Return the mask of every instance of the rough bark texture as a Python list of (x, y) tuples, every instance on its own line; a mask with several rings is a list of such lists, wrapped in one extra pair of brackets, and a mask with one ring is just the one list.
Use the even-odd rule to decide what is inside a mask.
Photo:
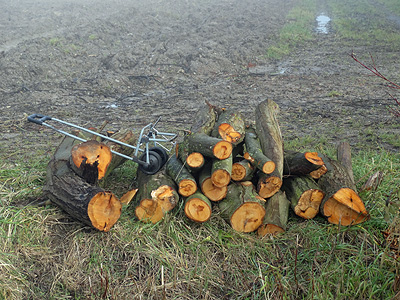
[(264, 173), (268, 174), (272, 173), (275, 169), (275, 164), (272, 160), (265, 156), (261, 148), (261, 146), (254, 129), (250, 127), (246, 129), (245, 143), (246, 147), (246, 152), (243, 157), (248, 160), (256, 167)]
[(287, 198), (290, 201), (292, 209), (294, 210), (295, 214), (303, 218), (308, 219), (312, 219), (318, 214), (321, 202), (325, 194), (319, 187), (316, 183), (311, 176), (292, 176), (284, 179), (282, 187), (282, 190), (285, 191)]
[(135, 207), (135, 213), (138, 219), (144, 222), (149, 222), (156, 223), (163, 219), (164, 216), (176, 206), (179, 201), (179, 196), (177, 192), (175, 183), (163, 170), (153, 175), (148, 175), (141, 172), (138, 173), (138, 183), (139, 189), (135, 197), (136, 206)]
[(258, 196), (251, 182), (244, 182), (240, 183), (234, 183), (228, 186), (228, 190), (226, 198), (222, 201), (219, 202), (219, 207), (221, 211), (221, 216), (230, 223), (233, 229), (240, 232), (251, 232), (256, 230), (262, 223), (265, 214), (264, 199)]
[(195, 179), (191, 173), (186, 169), (181, 161), (173, 154), (168, 161), (166, 165), (166, 172), (175, 182), (178, 186), (178, 193), (183, 196), (187, 197), (193, 194), (197, 191), (197, 184)]
[(218, 109), (214, 106), (207, 102), (206, 101), (205, 105), (200, 108), (197, 112), (193, 119), (193, 122), (190, 128), (190, 132), (195, 133), (202, 133), (208, 135), (210, 135), (215, 125), (217, 119), (218, 113)]
[(266, 213), (264, 218), (263, 223), (258, 229), (258, 233), (261, 237), (267, 234), (275, 234), (283, 232), (286, 230), (287, 223), (290, 204), (286, 197), (285, 192), (279, 191), (266, 201), (265, 207)]
[(121, 213), (121, 203), (112, 193), (106, 192), (99, 187), (88, 183), (81, 177), (76, 174), (71, 168), (70, 162), (71, 150), (74, 144), (74, 140), (70, 138), (66, 137), (58, 147), (53, 157), (50, 161), (47, 168), (47, 178), (44, 190), (51, 201), (56, 204), (74, 218), (101, 231), (109, 231), (119, 218)]
[(355, 187), (354, 175), (353, 172), (351, 154), (351, 148), (349, 143), (347, 142), (340, 142), (337, 148), (337, 159), (344, 167), (348, 173), (349, 177)]
[(369, 215), (365, 207), (363, 202), (357, 193), (355, 186), (349, 175), (349, 173), (343, 165), (337, 161), (325, 157), (324, 160), (329, 171), (319, 179), (318, 184), (325, 193), (325, 196), (321, 204), (320, 209), (321, 213), (326, 217), (330, 223), (339, 224), (345, 226), (357, 224), (365, 221), (369, 219)]
[(196, 192), (196, 193), (187, 198), (185, 204), (184, 211), (187, 217), (193, 221), (200, 223), (206, 222), (211, 216), (212, 211), (212, 207), (211, 203), (207, 197), (201, 193), (200, 192)]
[(256, 128), (256, 132), (260, 142), (263, 153), (270, 159), (274, 162), (276, 166), (277, 173), (282, 179), (283, 171), (283, 163), (284, 159), (283, 150), (283, 142), (281, 132), (278, 121), (277, 116), (279, 112), (279, 107), (274, 101), (267, 99), (269, 100), (264, 101), (257, 105), (255, 112)]
[(284, 154), (284, 165), (283, 174), (292, 176), (295, 175), (300, 176), (309, 174), (314, 171), (319, 169), (324, 163), (321, 157), (319, 157), (317, 152), (304, 152), (286, 151)]

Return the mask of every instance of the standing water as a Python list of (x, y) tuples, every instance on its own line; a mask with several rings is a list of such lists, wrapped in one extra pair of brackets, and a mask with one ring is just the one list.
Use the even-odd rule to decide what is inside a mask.
[(331, 19), (327, 16), (323, 14), (321, 14), (316, 18), (317, 24), (316, 31), (319, 33), (327, 34), (328, 32), (328, 28), (327, 26)]

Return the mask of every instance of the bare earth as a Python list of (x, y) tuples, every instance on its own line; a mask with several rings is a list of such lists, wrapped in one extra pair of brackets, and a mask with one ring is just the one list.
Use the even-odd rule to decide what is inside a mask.
[[(362, 148), (369, 140), (363, 133), (366, 127), (378, 133), (394, 120), (383, 104), (390, 103), (385, 88), (373, 83), (379, 82), (373, 78), (348, 56), (353, 50), (362, 55), (373, 53), (382, 71), (397, 75), (398, 63), (390, 50), (379, 48), (345, 47), (331, 29), (328, 34), (314, 32), (314, 40), (280, 62), (265, 58), (266, 49), (272, 45), (285, 21), (285, 15), (293, 6), (295, 1), (270, 0), (266, 1), (169, 1), (165, 0), (135, 1), (53, 1), (42, 0), (38, 1), (15, 1), (0, 10), (0, 94), (2, 147), (12, 161), (33, 150), (45, 150), (59, 141), (60, 135), (26, 121), (26, 116), (33, 113), (45, 114), (84, 126), (99, 126), (105, 120), (109, 120), (109, 129), (130, 128), (136, 130), (162, 116), (161, 127), (177, 132), (189, 127), (193, 113), (207, 100), (219, 106), (236, 108), (252, 119), (255, 104), (269, 97), (281, 106), (281, 126), (285, 140), (309, 135), (317, 139), (321, 136), (328, 142), (335, 142), (340, 139), (349, 139), (354, 148)], [(321, 12), (325, 10), (324, 1), (320, 1)]]

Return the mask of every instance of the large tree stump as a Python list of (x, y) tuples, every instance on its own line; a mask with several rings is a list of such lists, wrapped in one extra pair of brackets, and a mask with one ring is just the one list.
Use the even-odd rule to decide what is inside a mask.
[(256, 230), (262, 223), (265, 213), (264, 202), (265, 200), (258, 196), (251, 182), (233, 183), (229, 185), (226, 197), (223, 201), (218, 202), (222, 217), (229, 222), (233, 229), (240, 232), (251, 232)]
[(193, 194), (197, 191), (197, 184), (195, 179), (192, 174), (188, 171), (180, 160), (174, 155), (172, 155), (166, 164), (166, 172), (174, 181), (178, 186), (178, 193), (183, 196), (187, 197)]
[(317, 152), (304, 152), (286, 151), (284, 154), (284, 165), (283, 174), (291, 176), (294, 175), (300, 176), (304, 175), (308, 175), (312, 172), (317, 170), (322, 167), (324, 163), (321, 157), (319, 157)]
[(212, 136), (217, 137), (236, 145), (243, 141), (245, 134), (245, 124), (244, 119), (241, 113), (233, 110), (228, 109), (224, 111), (220, 114), (216, 123), (214, 129), (211, 134)]
[(176, 206), (179, 200), (179, 196), (176, 190), (175, 182), (163, 171), (160, 171), (153, 175), (149, 175), (139, 172), (137, 181), (138, 183), (139, 189), (135, 197), (136, 202), (135, 213), (138, 219), (144, 222), (150, 222), (154, 224), (165, 218), (163, 217)]
[(196, 192), (196, 193), (190, 196), (186, 199), (184, 210), (186, 216), (191, 220), (200, 223), (206, 222), (211, 217), (212, 207), (211, 203), (207, 197), (201, 193), (200, 192)]
[(295, 214), (305, 219), (312, 219), (318, 214), (321, 202), (325, 195), (323, 191), (319, 187), (316, 183), (311, 176), (291, 176), (284, 179), (282, 187), (282, 190), (285, 191), (287, 198), (290, 201), (292, 209), (294, 210)]
[(199, 184), (202, 192), (209, 200), (214, 201), (219, 201), (225, 198), (226, 196), (227, 190), (227, 186), (218, 187), (214, 185), (212, 180), (211, 177), (211, 164), (209, 163), (204, 166), (199, 175)]
[(324, 159), (328, 172), (319, 179), (318, 184), (325, 193), (325, 197), (322, 201), (320, 208), (320, 212), (326, 217), (330, 223), (346, 226), (358, 224), (369, 219), (369, 215), (362, 200), (357, 193), (354, 181), (350, 178), (349, 171), (340, 163), (325, 156)]
[(70, 165), (71, 157), (71, 152), (75, 141), (71, 138), (65, 137), (57, 149), (53, 157), (50, 161), (47, 167), (47, 178), (44, 190), (50, 200), (76, 219), (101, 231), (109, 231), (121, 216), (121, 203), (111, 192), (107, 192), (97, 186), (90, 184), (72, 170)]
[(287, 223), (288, 219), (288, 215), (290, 204), (286, 197), (285, 192), (279, 191), (266, 201), (265, 207), (266, 213), (262, 225), (258, 229), (258, 235), (263, 236), (267, 234), (275, 234), (283, 232), (286, 230)]

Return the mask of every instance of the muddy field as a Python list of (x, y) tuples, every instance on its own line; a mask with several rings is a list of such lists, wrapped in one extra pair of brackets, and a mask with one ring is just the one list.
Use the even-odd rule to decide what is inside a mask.
[[(384, 106), (391, 101), (382, 86), (348, 56), (353, 50), (363, 56), (373, 53), (381, 70), (396, 78), (398, 66), (395, 52), (379, 47), (344, 46), (328, 23), (328, 33), (322, 33), (315, 29), (313, 42), (300, 47), (291, 55), (280, 61), (269, 59), (265, 56), (266, 49), (275, 43), (277, 35), (286, 21), (285, 15), (297, 2), (292, 0), (246, 1), (195, 1), (187, 0), (169, 1), (165, 0), (135, 1), (14, 1), (0, 11), (0, 80), (2, 151), (8, 152), (8, 161), (14, 161), (34, 149), (44, 150), (59, 141), (59, 135), (26, 121), (26, 116), (33, 113), (46, 114), (85, 126), (99, 126), (105, 119), (110, 122), (107, 128), (114, 129), (129, 127), (138, 130), (161, 115), (161, 127), (178, 133), (189, 126), (193, 113), (207, 100), (216, 105), (238, 109), (252, 118), (255, 104), (269, 97), (280, 105), (282, 131), (286, 139), (309, 135), (317, 139), (321, 136), (330, 143), (344, 138), (350, 140), (354, 147), (361, 148), (368, 141), (377, 141), (362, 134), (366, 127), (372, 132), (380, 132), (395, 121)], [(319, 2), (319, 10), (329, 15), (323, 0)]]

